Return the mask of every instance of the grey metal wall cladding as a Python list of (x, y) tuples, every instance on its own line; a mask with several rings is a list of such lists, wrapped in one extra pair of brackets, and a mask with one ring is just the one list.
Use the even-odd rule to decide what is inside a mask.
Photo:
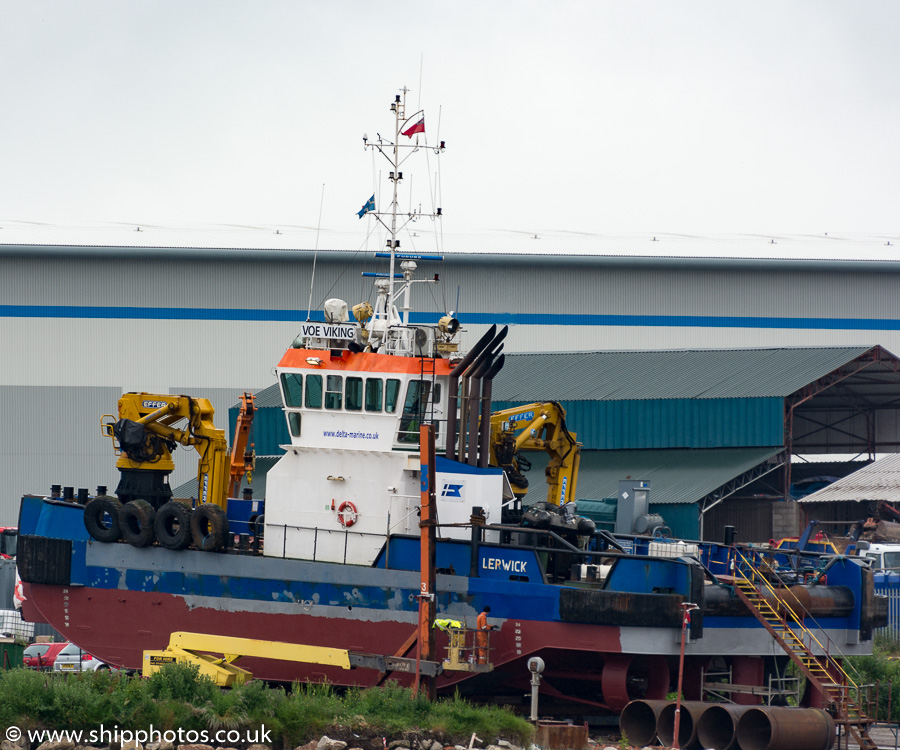
[(657, 351), (605, 351), (570, 353), (508, 354), (505, 365), (494, 381), (494, 397), (498, 400), (525, 402), (546, 399), (550, 393), (555, 400), (621, 400), (678, 398), (785, 397), (866, 352), (869, 347), (832, 347)]
[(14, 594), (16, 570), (16, 565), (14, 560), (1, 559), (0, 562), (0, 609), (14, 609)]
[(111, 441), (100, 433), (100, 419), (102, 414), (115, 414), (121, 389), (105, 387), (43, 386), (1, 386), (0, 403), (4, 403), (4, 423), (8, 428), (0, 432), (0, 458), (5, 466), (12, 468), (5, 477), (3, 498), (0, 502), (0, 526), (17, 524), (20, 499), (26, 493), (49, 494), (51, 484), (87, 488), (93, 493), (99, 483), (114, 488), (119, 481)]
[[(695, 259), (669, 259), (655, 264), (643, 258), (626, 267), (614, 267), (592, 259), (580, 263), (570, 258), (562, 265), (547, 257), (505, 259), (456, 256), (453, 263), (421, 263), (420, 279), (438, 272), (442, 283), (414, 291), (416, 310), (455, 310), (461, 314), (512, 311), (569, 316), (578, 314), (641, 315), (699, 315), (714, 318), (739, 316), (897, 319), (900, 315), (900, 298), (894, 293), (900, 273), (881, 264), (877, 270), (848, 271), (845, 264), (830, 266), (815, 261), (781, 265), (721, 260), (718, 267), (699, 267)], [(285, 251), (286, 261), (239, 259), (209, 253), (209, 259), (179, 258), (170, 252), (157, 258), (126, 256), (125, 251), (102, 257), (78, 257), (76, 247), (70, 255), (31, 257), (0, 256), (0, 296), (6, 305), (33, 304), (36, 298), (53, 305), (107, 305), (202, 308), (247, 307), (258, 309), (306, 309), (314, 254), (307, 250)], [(321, 256), (317, 264), (313, 303), (316, 310), (327, 296), (341, 296), (353, 302), (372, 298), (371, 280), (361, 278), (358, 272), (386, 270), (386, 261), (373, 258), (371, 252), (346, 253), (339, 261)], [(526, 309), (525, 301), (540, 300), (541, 309)]]
[[(244, 308), (263, 310), (306, 310), (312, 269), (312, 253), (304, 254), (294, 263), (239, 261), (127, 258), (102, 259), (84, 258), (74, 261), (64, 258), (0, 258), (0, 291), (5, 305), (34, 305), (36, 299), (53, 306), (73, 305), (172, 308)], [(358, 272), (383, 270), (384, 262), (369, 256), (357, 255), (345, 263), (317, 262), (313, 301), (314, 309), (320, 309), (324, 297), (344, 295), (352, 303), (372, 297), (371, 279), (362, 279)], [(353, 264), (353, 273), (349, 272), (347, 263)], [(419, 299), (424, 306), (426, 300), (423, 294)]]
[[(609, 268), (590, 263), (580, 266), (569, 263), (555, 267), (545, 259), (533, 261), (519, 257), (513, 263), (499, 258), (495, 265), (483, 264), (466, 269), (464, 274), (453, 268), (454, 283), (458, 274), (465, 282), (461, 288), (459, 311), (483, 310), (485, 297), (492, 296), (498, 310), (518, 310), (523, 300), (536, 300), (560, 313), (584, 312), (630, 314), (698, 314), (738, 316), (751, 314), (806, 316), (816, 309), (824, 316), (875, 317), (896, 317), (900, 309), (891, 290), (896, 286), (896, 273), (831, 271), (812, 261), (805, 267), (783, 268), (738, 268), (724, 260), (719, 268), (697, 268), (686, 258), (680, 266)], [(870, 294), (885, 295), (886, 307), (871, 303)], [(860, 297), (858, 306), (851, 300), (855, 296)]]
[[(750, 398), (746, 399), (682, 399), (615, 401), (561, 401), (567, 413), (567, 424), (587, 450), (648, 449), (653, 448), (710, 448), (776, 446), (783, 444), (783, 398)], [(497, 410), (516, 407), (521, 403), (494, 401), (492, 409)]]

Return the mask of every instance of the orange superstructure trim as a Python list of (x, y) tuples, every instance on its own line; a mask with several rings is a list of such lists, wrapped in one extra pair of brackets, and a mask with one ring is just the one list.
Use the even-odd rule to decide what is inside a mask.
[[(419, 375), (421, 371), (420, 358), (389, 355), (368, 352), (356, 353), (345, 350), (341, 352), (341, 356), (332, 355), (330, 351), (318, 349), (313, 350), (292, 348), (285, 352), (278, 366), (284, 368), (294, 368), (315, 371), (333, 371), (371, 372)], [(452, 368), (450, 362), (445, 359), (434, 359), (434, 370), (436, 375), (449, 375)], [(307, 358), (318, 358), (324, 362), (320, 367), (307, 362)]]

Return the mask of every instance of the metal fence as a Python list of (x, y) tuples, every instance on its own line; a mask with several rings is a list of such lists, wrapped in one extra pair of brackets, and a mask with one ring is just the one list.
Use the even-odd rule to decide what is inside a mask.
[(888, 625), (883, 628), (879, 628), (876, 632), (897, 641), (900, 641), (900, 577), (892, 576), (895, 580), (880, 583), (876, 582), (875, 590), (876, 594), (885, 595), (888, 599)]

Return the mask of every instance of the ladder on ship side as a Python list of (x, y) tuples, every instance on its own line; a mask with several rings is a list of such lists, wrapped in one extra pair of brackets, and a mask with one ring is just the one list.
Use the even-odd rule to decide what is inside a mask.
[[(435, 359), (431, 357), (420, 356), (420, 379), (423, 385), (421, 387), (423, 391), (427, 391), (428, 398), (421, 398), (419, 406), (420, 413), (419, 418), (420, 423), (436, 425), (435, 438), (438, 434), (437, 427), (434, 414), (437, 395), (435, 391), (436, 385), (436, 370)], [(431, 385), (426, 389), (423, 387), (427, 381)]]
[[(844, 728), (862, 750), (878, 750), (878, 746), (868, 734), (868, 726), (875, 721), (868, 717), (862, 705), (860, 688), (844, 669), (841, 663), (804, 623), (801, 606), (795, 598), (793, 605), (789, 603), (741, 550), (735, 549), (737, 556), (734, 574), (734, 587), (737, 595), (809, 680), (835, 708), (835, 723)], [(821, 651), (823, 656), (816, 656), (812, 649), (814, 643)], [(774, 607), (770, 599), (776, 602)]]

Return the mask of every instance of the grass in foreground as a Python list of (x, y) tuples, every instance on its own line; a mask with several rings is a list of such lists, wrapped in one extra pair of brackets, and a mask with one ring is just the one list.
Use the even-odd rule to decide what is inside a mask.
[(530, 723), (505, 708), (477, 706), (457, 696), (432, 703), (391, 682), (380, 688), (349, 689), (341, 693), (327, 685), (295, 685), (291, 692), (256, 681), (228, 690), (220, 690), (208, 679), (199, 675), (196, 665), (176, 664), (167, 666), (148, 679), (99, 672), (73, 675), (44, 674), (18, 668), (0, 674), (0, 724), (25, 729), (58, 729), (89, 730), (116, 725), (130, 730), (147, 729), (152, 725), (156, 730), (253, 730), (265, 725), (276, 745), (292, 748), (340, 728), (365, 738), (389, 736), (413, 729), (463, 741), (474, 732), (484, 738), (505, 738), (517, 744), (527, 744), (533, 733)]

